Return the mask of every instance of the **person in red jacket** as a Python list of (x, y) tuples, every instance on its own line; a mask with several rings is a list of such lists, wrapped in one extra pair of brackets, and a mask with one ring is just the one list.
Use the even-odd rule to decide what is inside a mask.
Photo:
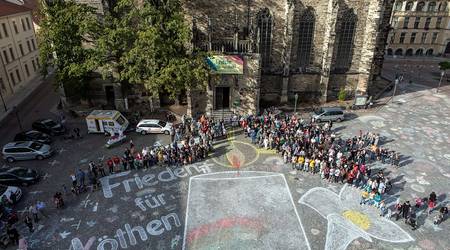
[(106, 163), (108, 167), (110, 175), (111, 174), (115, 173), (114, 172), (114, 164), (112, 159), (110, 158), (109, 158)]

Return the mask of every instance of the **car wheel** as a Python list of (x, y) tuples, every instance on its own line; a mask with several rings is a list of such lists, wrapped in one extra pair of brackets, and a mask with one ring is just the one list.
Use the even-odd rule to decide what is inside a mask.
[(146, 131), (141, 131), (141, 135), (146, 135), (147, 134)]
[(35, 157), (37, 158), (35, 159), (39, 160), (43, 160), (45, 158), (41, 155), (39, 155)]
[(337, 122), (342, 122), (342, 120), (343, 119), (339, 118), (338, 117)]
[(9, 156), (6, 160), (10, 163), (14, 162), (16, 160), (14, 158), (10, 157)]
[(164, 131), (164, 133), (165, 135), (169, 135), (170, 134), (169, 131)]

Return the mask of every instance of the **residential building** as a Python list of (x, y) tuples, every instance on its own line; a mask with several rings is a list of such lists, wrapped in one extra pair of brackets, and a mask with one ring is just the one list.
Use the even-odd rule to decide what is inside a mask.
[(11, 96), (21, 88), (25, 86), (39, 74), (38, 48), (32, 20), (31, 10), (23, 6), (0, 0), (0, 90), (4, 99)]
[(450, 7), (447, 1), (442, 0), (434, 1), (430, 1), (418, 0), (414, 1), (408, 0), (396, 0), (393, 9), (391, 24), (391, 30), (389, 35), (386, 53), (387, 55), (404, 56), (450, 56)]

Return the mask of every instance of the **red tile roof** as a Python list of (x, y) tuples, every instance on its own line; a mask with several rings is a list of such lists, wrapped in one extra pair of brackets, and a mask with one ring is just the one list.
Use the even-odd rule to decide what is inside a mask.
[(16, 14), (18, 13), (31, 11), (32, 10), (26, 7), (11, 3), (4, 0), (0, 0), (0, 16), (6, 16)]

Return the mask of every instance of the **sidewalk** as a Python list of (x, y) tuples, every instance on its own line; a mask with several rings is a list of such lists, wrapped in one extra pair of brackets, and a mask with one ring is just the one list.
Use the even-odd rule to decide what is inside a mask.
[(42, 85), (44, 81), (43, 77), (39, 75), (32, 79), (24, 86), (23, 86), (11, 96), (7, 98), (5, 98), (5, 102), (7, 107), (7, 111), (5, 112), (3, 105), (0, 109), (0, 124), (12, 111), (13, 113), (13, 108), (18, 106), (20, 105), (25, 101)]

